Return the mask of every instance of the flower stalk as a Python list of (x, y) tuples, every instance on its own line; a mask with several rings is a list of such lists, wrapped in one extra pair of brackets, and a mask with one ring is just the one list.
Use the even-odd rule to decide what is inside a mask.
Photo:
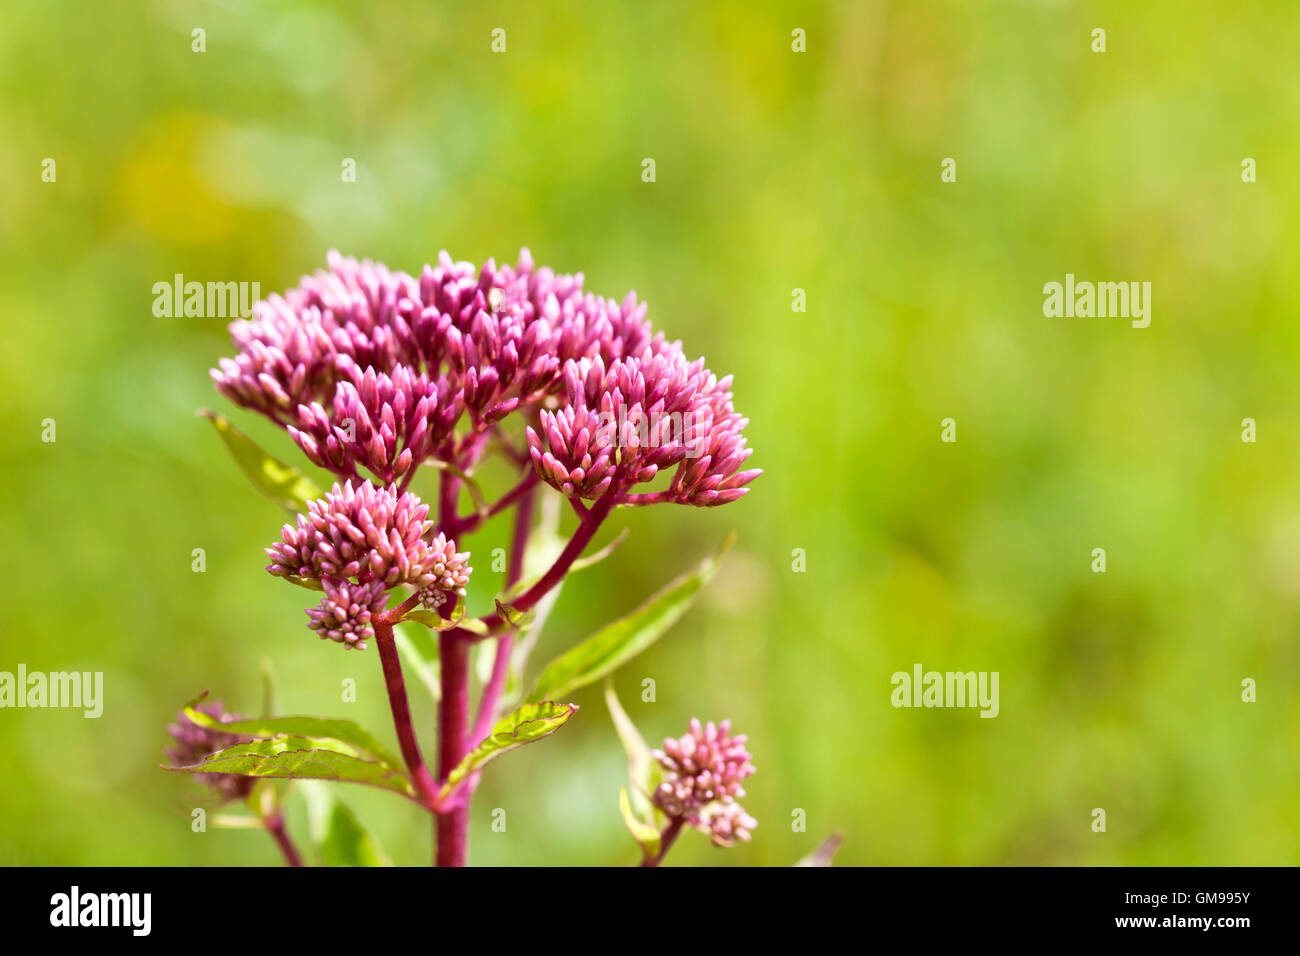
[(283, 814), (277, 810), (263, 817), (263, 826), (271, 835), (284, 856), (287, 865), (291, 867), (305, 867), (304, 861), (287, 831)]
[(652, 856), (646, 855), (638, 866), (642, 867), (658, 867), (661, 863), (679, 836), (686, 822), (683, 817), (677, 817), (670, 820), (665, 826), (660, 835), (659, 850)]
[[(439, 640), (442, 691), (439, 710), (440, 716), (439, 729), (440, 779), (445, 783), (467, 751), (466, 743), (469, 717), (469, 644), (444, 631)], [(468, 807), (463, 803), (441, 812), (437, 824), (437, 865), (441, 867), (465, 866), (468, 844)]]
[(425, 764), (414, 729), (399, 658), (391, 623), (378, 618), (374, 623), (375, 633), (388, 696), (401, 752), (421, 803), (432, 812), (437, 802), (437, 788)]

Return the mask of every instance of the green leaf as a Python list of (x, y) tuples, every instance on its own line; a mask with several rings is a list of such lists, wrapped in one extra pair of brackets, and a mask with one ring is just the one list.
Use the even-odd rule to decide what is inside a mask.
[(465, 617), (458, 621), (455, 627), (480, 636), (485, 636), (489, 635), (490, 631), (487, 625), (481, 619)]
[(196, 724), (229, 733), (264, 738), (291, 735), (319, 740), (334, 740), (363, 756), (376, 762), (386, 764), (401, 772), (403, 764), (372, 735), (359, 725), (349, 720), (308, 716), (264, 717), (223, 723), (196, 709), (196, 705), (205, 698), (206, 693), (184, 707), (185, 715)]
[(367, 784), (414, 798), (414, 790), (405, 775), (391, 766), (378, 762), (337, 740), (287, 735), (235, 745), (210, 755), (199, 763), (188, 767), (166, 767), (170, 771), (193, 773), (221, 773), (270, 778), (319, 779)]
[(322, 497), (323, 492), (313, 481), (297, 469), (271, 456), (223, 416), (209, 409), (201, 409), (199, 413), (212, 423), (241, 468), (261, 493), (287, 510), (296, 513), (305, 512), (308, 501)]
[(402, 622), (409, 621), (419, 623), (428, 628), (436, 631), (447, 630), (456, 626), (453, 619), (445, 619), (436, 612), (425, 608), (417, 607), (405, 613), (401, 619)]
[(310, 838), (320, 853), (322, 865), (344, 867), (382, 867), (393, 865), (378, 841), (364, 828), (333, 786), (320, 781), (303, 781), (301, 786), (307, 801)]
[(445, 797), (464, 779), (498, 757), (523, 745), (537, 741), (555, 732), (578, 710), (577, 705), (556, 703), (552, 701), (541, 701), (524, 705), (500, 720), (493, 728), (487, 738), (464, 757), (449, 777), (439, 797)]
[(605, 685), (605, 700), (617, 733), (627, 756), (629, 779), (632, 790), (632, 802), (635, 806), (636, 816), (658, 834), (656, 811), (649, 797), (657, 785), (655, 770), (657, 766), (640, 732), (624, 710), (616, 694), (611, 680), (607, 679)]
[(715, 572), (719, 558), (735, 542), (732, 534), (714, 555), (706, 559), (690, 572), (676, 579), (628, 615), (615, 621), (549, 663), (540, 676), (533, 694), (534, 700), (546, 697), (567, 697), (576, 690), (606, 676), (651, 645), (685, 613), (697, 593)]
[(496, 610), (502, 619), (506, 621), (513, 630), (520, 631), (524, 630), (530, 626), (535, 618), (535, 613), (531, 610), (522, 612), (498, 599), (494, 599)]
[(482, 624), (474, 620), (467, 621), (464, 597), (458, 596), (453, 610), (450, 616), (445, 620), (439, 612), (422, 607), (413, 608), (404, 614), (400, 621), (412, 621), (417, 622), (432, 630), (439, 631), (445, 631), (469, 625), (471, 630), (473, 624)]
[(641, 846), (646, 857), (652, 858), (658, 855), (661, 842), (661, 835), (658, 829), (638, 818), (632, 808), (626, 786), (620, 788), (620, 811), (626, 826), (632, 834), (637, 843)]
[(286, 574), (277, 576), (290, 583), (305, 589), (321, 592), (324, 592), (324, 586), (319, 580)]

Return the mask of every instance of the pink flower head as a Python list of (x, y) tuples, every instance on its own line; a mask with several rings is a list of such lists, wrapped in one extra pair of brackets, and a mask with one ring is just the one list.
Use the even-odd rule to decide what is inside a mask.
[(291, 422), (300, 405), (330, 398), (339, 374), (337, 356), (349, 356), (357, 366), (387, 370), (414, 355), (408, 330), (398, 314), (419, 291), (412, 277), (368, 261), (358, 262), (332, 251), (328, 258), (329, 269), (304, 278), (298, 287), (254, 305), (254, 318), (230, 324), (231, 339), (240, 352), (233, 358), (222, 359), (211, 375), (219, 391), (240, 406), (262, 412), (283, 425)]
[(364, 467), (385, 484), (390, 484), (439, 451), (450, 436), (460, 413), (459, 395), (452, 390), (444, 378), (432, 383), (426, 375), (399, 364), (391, 374), (368, 368), (363, 372), (348, 356), (339, 356), (337, 363), (345, 376), (336, 385), (330, 414), (317, 402), (297, 407), (297, 427), (288, 426), (287, 431), (311, 461), (344, 477), (359, 477), (358, 467)]
[[(191, 721), (182, 710), (177, 715), (176, 722), (167, 726), (167, 730), (175, 744), (164, 752), (171, 764), (177, 767), (189, 767), (200, 763), (210, 755), (240, 743), (246, 743), (253, 738), (205, 727)], [(233, 774), (205, 773), (198, 774), (219, 796), (223, 802), (246, 797), (256, 784), (256, 778)], [(220, 700), (199, 702), (194, 708), (223, 724), (246, 719), (241, 715), (227, 712)]]
[(490, 259), (477, 273), (471, 263), (454, 263), (445, 252), (440, 254), (438, 267), (426, 267), (419, 281), (423, 318), (412, 326), (428, 363), (446, 366), (446, 373), (462, 387), (464, 404), (476, 421), (494, 422), (523, 406), (539, 401), (555, 380), (561, 363), (562, 331), (558, 323), (559, 306), (552, 294), (540, 306), (529, 294), (528, 274), (533, 268), (526, 249), (521, 252), (518, 269), (500, 268)]
[(664, 779), (652, 797), (655, 805), (670, 817), (684, 817), (695, 826), (703, 823), (702, 811), (712, 803), (730, 804), (746, 794), (740, 782), (755, 771), (744, 735), (731, 736), (729, 720), (716, 725), (711, 721), (702, 726), (698, 720), (692, 719), (689, 732), (679, 739), (666, 738), (663, 749), (653, 751), (652, 755), (664, 769)]
[(346, 581), (324, 584), (325, 596), (316, 608), (308, 609), (309, 627), (317, 632), (321, 638), (344, 644), (346, 648), (363, 650), (366, 646), (365, 641), (374, 634), (371, 624), (373, 616), (383, 611), (386, 603), (386, 594), (382, 581), (374, 580), (361, 585)]
[(652, 341), (652, 329), (646, 318), (646, 304), (637, 302), (636, 292), (629, 292), (621, 302), (583, 291), (584, 276), (558, 274), (548, 267), (535, 268), (529, 250), (523, 249), (515, 270), (504, 270), (504, 302), (508, 305), (517, 304), (530, 317), (541, 316), (559, 335), (556, 353), (561, 363), (600, 356), (608, 363), (623, 356), (640, 354)]
[(566, 361), (600, 356), (608, 362), (626, 354), (637, 354), (652, 342), (650, 325), (645, 319), (646, 307), (631, 292), (621, 303), (583, 292), (583, 275), (561, 275), (546, 267), (536, 268), (528, 250), (522, 249), (516, 267), (500, 266), (490, 259), (480, 270), (467, 262), (455, 262), (444, 252), (439, 255), (438, 266), (426, 266), (419, 281), (419, 314), (408, 319), (415, 341), (427, 368), (445, 367), (446, 374), (463, 386), (465, 406), (476, 419), (493, 422), (518, 409), (535, 404), (558, 384), (560, 371)]
[(363, 583), (378, 581), (387, 589), (403, 583), (418, 587), (434, 583), (437, 578), (435, 568), (444, 556), (422, 537), (433, 525), (426, 520), (429, 508), (410, 492), (398, 494), (395, 489), (348, 481), (308, 505), (308, 514), (298, 516), (297, 526), (286, 524), (282, 529), (282, 540), (266, 550), (272, 561), (267, 570), (274, 575), (337, 583), (347, 580)]
[(749, 421), (734, 410), (730, 389), (731, 376), (715, 381), (711, 375), (695, 411), (695, 431), (692, 437), (691, 453), (682, 461), (670, 484), (666, 497), (674, 502), (699, 506), (716, 506), (737, 500), (748, 492), (747, 485), (762, 473), (762, 469), (741, 469), (753, 452), (747, 445), (743, 430)]
[(526, 430), (530, 454), (539, 476), (568, 497), (597, 498), (609, 488), (617, 464), (625, 487), (653, 480), (660, 471), (679, 466), (666, 492), (622, 498), (629, 503), (667, 501), (704, 506), (725, 504), (746, 494), (745, 486), (762, 472), (739, 469), (751, 453), (741, 432), (748, 421), (735, 414), (730, 402), (729, 378), (719, 381), (704, 366), (702, 359), (689, 363), (678, 344), (656, 340), (635, 357), (615, 359), (607, 365), (601, 357), (566, 362), (564, 373), (567, 403), (557, 411), (541, 410), (539, 428)]
[[(254, 319), (230, 326), (238, 355), (221, 361), (212, 374), (219, 390), (234, 402), (265, 414), (287, 429), (313, 463), (360, 483), (363, 468), (382, 484), (398, 483), (429, 456), (454, 457), (453, 442), (460, 416), (467, 410), (477, 432), (515, 411), (525, 411), (535, 424), (526, 436), (537, 474), (568, 496), (591, 499), (604, 494), (618, 474), (618, 503), (643, 504), (666, 501), (699, 506), (722, 505), (743, 496), (760, 470), (743, 468), (751, 453), (743, 433), (747, 421), (733, 408), (729, 377), (718, 379), (700, 361), (687, 361), (679, 344), (654, 333), (634, 292), (620, 302), (584, 291), (582, 274), (564, 275), (536, 265), (525, 248), (514, 267), (454, 261), (445, 251), (418, 278), (330, 252), (327, 269), (303, 278), (297, 287), (256, 305)], [(631, 489), (675, 468), (665, 490), (635, 493)]]
[(546, 320), (530, 320), (519, 306), (502, 305), (492, 311), (478, 310), (465, 333), (453, 327), (447, 333), (447, 348), (452, 370), (462, 379), (464, 404), (476, 420), (496, 421), (523, 405), (539, 401), (554, 379), (560, 364), (557, 354), (558, 334)]

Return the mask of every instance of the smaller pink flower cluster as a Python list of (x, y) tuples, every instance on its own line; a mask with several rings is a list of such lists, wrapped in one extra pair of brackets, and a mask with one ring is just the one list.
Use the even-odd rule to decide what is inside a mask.
[(431, 609), (438, 610), (449, 597), (454, 603), (456, 596), (464, 597), (472, 569), (469, 564), (470, 552), (456, 552), (454, 541), (440, 533), (432, 539), (431, 550), (436, 554), (431, 568), (434, 578), (432, 582), (421, 587), (418, 592), (422, 604)]
[(697, 719), (692, 719), (688, 733), (679, 739), (666, 738), (663, 749), (653, 751), (652, 755), (664, 769), (664, 778), (653, 796), (653, 803), (672, 819), (681, 818), (694, 827), (708, 834), (715, 845), (728, 848), (738, 841), (748, 841), (757, 823), (736, 800), (746, 794), (740, 782), (755, 771), (744, 735), (730, 735), (730, 720), (717, 725), (710, 721), (703, 727)]
[(660, 471), (678, 466), (667, 490), (646, 496), (624, 496), (626, 503), (663, 501), (700, 506), (728, 504), (747, 493), (746, 485), (762, 473), (759, 469), (740, 470), (753, 451), (748, 448), (742, 431), (749, 422), (732, 408), (729, 376), (719, 381), (704, 365), (703, 359), (688, 362), (679, 344), (656, 340), (638, 356), (615, 359), (607, 365), (601, 357), (566, 362), (563, 377), (567, 402), (558, 411), (540, 410), (540, 429), (526, 429), (530, 454), (539, 476), (565, 495), (592, 499), (603, 495), (613, 480), (616, 464), (621, 471), (624, 490), (653, 480)]
[(469, 553), (456, 553), (454, 544), (441, 534), (428, 541), (424, 536), (432, 529), (427, 506), (410, 492), (399, 494), (394, 488), (347, 482), (308, 504), (308, 513), (282, 528), (282, 540), (265, 550), (272, 562), (266, 569), (275, 576), (320, 582), (326, 594), (317, 608), (308, 610), (309, 626), (323, 637), (360, 650), (373, 633), (372, 618), (384, 610), (388, 590), (402, 583), (417, 588), (428, 603), (440, 592), (463, 594), (470, 575)]

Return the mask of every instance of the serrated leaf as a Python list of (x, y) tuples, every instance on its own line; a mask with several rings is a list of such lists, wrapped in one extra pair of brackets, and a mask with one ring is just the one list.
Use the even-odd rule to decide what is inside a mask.
[(307, 800), (310, 838), (320, 853), (322, 865), (344, 867), (382, 867), (393, 865), (378, 841), (360, 823), (351, 809), (330, 784), (315, 780), (302, 782), (301, 786)]
[(579, 709), (575, 705), (556, 703), (552, 701), (542, 701), (524, 705), (497, 722), (488, 737), (463, 758), (449, 776), (440, 796), (445, 797), (464, 779), (498, 757), (523, 745), (537, 741), (555, 732)]
[(270, 455), (223, 416), (209, 409), (201, 409), (199, 414), (211, 421), (237, 463), (261, 493), (294, 514), (306, 511), (306, 502), (323, 497), (323, 491), (309, 478), (297, 469)]
[(349, 720), (308, 716), (264, 717), (228, 722), (220, 722), (211, 716), (196, 709), (196, 705), (205, 698), (206, 693), (186, 705), (184, 712), (189, 719), (200, 726), (241, 735), (263, 738), (291, 735), (319, 740), (334, 740), (376, 762), (386, 764), (401, 772), (402, 763), (371, 734), (359, 725)]
[(625, 786), (620, 788), (620, 811), (625, 824), (637, 842), (642, 848), (647, 858), (652, 858), (658, 855), (661, 842), (661, 835), (659, 830), (653, 826), (639, 819), (633, 810), (629, 798), (628, 790)]
[(549, 663), (542, 673), (532, 696), (536, 699), (547, 697), (567, 697), (575, 691), (606, 676), (650, 646), (684, 614), (701, 588), (715, 573), (718, 560), (734, 541), (734, 535), (728, 537), (717, 553), (704, 560), (693, 570), (676, 579), (628, 615), (615, 621)]
[(198, 764), (186, 767), (165, 767), (175, 772), (198, 773), (222, 773), (264, 778), (317, 779), (367, 784), (413, 798), (415, 792), (405, 775), (391, 766), (375, 761), (337, 740), (289, 735), (238, 744), (208, 756)]

